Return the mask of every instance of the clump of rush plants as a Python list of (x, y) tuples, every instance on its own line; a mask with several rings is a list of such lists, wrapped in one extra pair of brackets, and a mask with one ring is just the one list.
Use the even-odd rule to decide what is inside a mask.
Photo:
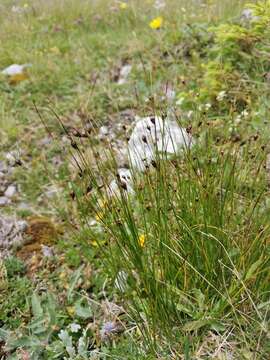
[[(269, 63), (264, 54), (268, 43), (270, 1), (249, 5), (253, 16), (248, 24), (239, 22), (219, 25), (211, 29), (214, 34), (213, 44), (209, 41), (201, 62), (202, 78), (197, 81), (202, 87), (195, 88), (193, 83), (193, 95), (198, 89), (198, 96), (190, 101), (186, 97), (182, 104), (185, 111), (192, 110), (191, 126), (195, 145), (172, 158), (156, 153), (155, 159), (145, 171), (141, 172), (131, 167), (133, 191), (128, 193), (126, 183), (120, 176), (116, 181), (119, 191), (112, 195), (109, 184), (109, 172), (117, 173), (117, 162), (112, 153), (103, 165), (96, 156), (94, 145), (92, 151), (93, 164), (83, 160), (85, 168), (83, 179), (73, 186), (83, 227), (88, 228), (90, 236), (96, 239), (108, 276), (121, 304), (135, 322), (145, 346), (146, 351), (157, 356), (174, 356), (215, 357), (216, 353), (199, 353), (200, 343), (214, 336), (227, 343), (236, 344), (229, 352), (238, 358), (249, 357), (267, 358), (269, 295), (269, 197), (267, 154), (267, 131), (260, 132), (265, 120), (259, 111), (255, 114), (249, 111), (253, 100), (255, 110), (266, 96), (259, 97), (266, 85), (260, 77), (269, 71)], [(92, 224), (91, 217), (97, 221), (101, 240)], [(157, 113), (156, 106), (152, 110), (152, 115)]]
[(268, 223), (269, 213), (267, 178), (264, 167), (265, 148), (257, 137), (250, 137), (246, 143), (230, 142), (230, 129), (224, 125), (224, 141), (220, 143), (216, 128), (210, 123), (193, 127), (193, 132), (199, 136), (194, 146), (172, 160), (157, 154), (157, 159), (145, 173), (131, 171), (133, 175), (134, 193), (127, 195), (125, 183), (118, 180), (119, 192), (114, 196), (108, 195), (106, 177), (98, 176), (88, 167), (88, 179), (92, 185), (91, 195), (86, 198), (81, 196), (82, 192), (77, 191), (79, 208), (86, 225), (90, 214), (94, 214), (105, 234), (100, 246), (104, 254), (105, 267), (119, 294), (119, 299), (136, 323), (147, 348), (161, 355), (165, 343), (171, 347), (172, 354), (183, 353), (183, 340), (189, 334), (197, 335), (189, 339), (191, 348), (198, 337), (212, 331), (222, 335), (231, 331), (230, 340), (242, 339), (243, 344), (248, 341), (244, 334), (250, 327), (254, 328), (252, 343), (260, 350), (267, 337), (266, 323), (269, 295), (269, 227)]

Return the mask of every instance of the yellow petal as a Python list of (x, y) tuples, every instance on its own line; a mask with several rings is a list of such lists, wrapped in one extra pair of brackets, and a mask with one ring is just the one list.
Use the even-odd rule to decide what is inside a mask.
[(143, 234), (142, 233), (139, 237), (139, 245), (142, 247), (144, 247), (146, 238), (147, 237)]
[(153, 29), (159, 29), (163, 24), (163, 18), (160, 16), (152, 20), (149, 24), (149, 26)]
[(120, 9), (126, 9), (127, 7), (127, 3), (123, 2), (119, 2), (121, 3), (119, 5)]

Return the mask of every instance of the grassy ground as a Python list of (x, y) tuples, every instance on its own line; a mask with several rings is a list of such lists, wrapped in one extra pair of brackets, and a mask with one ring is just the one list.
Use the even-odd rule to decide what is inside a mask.
[[(262, 2), (256, 10), (257, 20), (241, 19), (244, 2), (235, 0), (217, 1), (167, 1), (165, 7), (157, 9), (153, 1), (128, 1), (56, 1), (0, 2), (0, 69), (13, 64), (30, 64), (22, 81), (0, 75), (0, 158), (11, 170), (4, 174), (6, 186), (15, 183), (17, 190), (10, 203), (0, 208), (1, 216), (16, 214), (18, 219), (26, 219), (29, 226), (25, 236), (31, 240), (0, 263), (0, 357), (11, 359), (245, 359), (268, 359), (269, 279), (267, 272), (269, 264), (269, 162), (268, 158), (269, 120), (269, 40), (270, 2)], [(172, 103), (166, 96), (165, 88), (175, 90), (174, 111), (182, 126), (191, 128), (196, 145), (179, 158), (158, 160), (158, 166), (143, 175), (134, 174), (136, 198), (108, 199), (102, 186), (115, 171), (113, 158), (118, 147), (125, 147), (135, 115), (164, 114)], [(132, 64), (131, 72), (122, 86), (118, 83), (122, 66)], [(150, 22), (159, 16), (163, 17), (160, 29), (151, 29)], [(100, 137), (99, 128), (104, 124), (109, 130), (109, 134)], [(85, 170), (72, 167), (74, 156)], [(44, 246), (48, 246), (49, 256), (44, 253)], [(115, 136), (110, 143), (110, 131)]]

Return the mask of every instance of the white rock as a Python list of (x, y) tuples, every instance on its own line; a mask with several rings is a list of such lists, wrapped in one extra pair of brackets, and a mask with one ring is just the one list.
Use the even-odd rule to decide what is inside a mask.
[(53, 248), (42, 244), (41, 243), (41, 247), (42, 253), (44, 257), (48, 257), (48, 258), (53, 256), (54, 254)]
[(124, 65), (120, 70), (119, 79), (118, 81), (118, 85), (119, 83), (120, 85), (126, 83), (128, 77), (132, 69), (132, 66), (129, 64)]
[(18, 220), (17, 222), (17, 226), (18, 230), (22, 232), (26, 230), (28, 226), (28, 225), (27, 221), (23, 220)]
[(137, 120), (129, 141), (128, 146), (130, 163), (133, 169), (136, 169), (140, 171), (145, 171), (150, 166), (152, 161), (156, 159), (157, 153), (166, 154), (166, 155), (179, 153), (180, 150), (192, 146), (192, 139), (185, 129), (180, 127), (175, 120), (165, 119), (164, 121), (161, 117), (153, 116), (154, 117), (139, 118)]
[(6, 205), (10, 203), (10, 199), (4, 196), (0, 196), (0, 206), (2, 206)]
[(58, 188), (54, 186), (50, 186), (46, 192), (44, 194), (47, 198), (51, 199), (55, 197), (56, 196), (58, 192)]
[(9, 185), (5, 192), (4, 191), (4, 195), (8, 198), (12, 198), (15, 195), (16, 191), (16, 186), (14, 185)]
[(134, 193), (133, 186), (133, 182), (132, 175), (129, 169), (123, 168), (119, 168), (121, 169), (118, 169), (117, 179), (112, 180), (109, 186), (108, 191), (108, 195), (111, 196), (120, 196), (121, 192), (120, 188), (122, 188), (125, 193), (132, 194)]
[(11, 76), (18, 75), (23, 73), (25, 68), (31, 66), (31, 64), (26, 64), (20, 65), (16, 64), (12, 64), (3, 70), (2, 71), (1, 73), (5, 75)]
[(12, 152), (8, 153), (6, 155), (6, 160), (10, 163), (12, 163), (16, 161), (15, 154)]

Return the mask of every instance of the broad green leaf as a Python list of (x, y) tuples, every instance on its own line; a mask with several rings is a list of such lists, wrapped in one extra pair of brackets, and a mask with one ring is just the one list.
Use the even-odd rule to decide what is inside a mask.
[(42, 316), (43, 316), (43, 311), (40, 300), (37, 294), (35, 293), (34, 292), (31, 298), (32, 312), (34, 317), (38, 318)]
[(199, 320), (191, 321), (187, 323), (183, 326), (183, 330), (189, 332), (197, 330), (211, 323), (211, 319), (201, 319), (203, 320)]
[(72, 344), (72, 338), (66, 330), (61, 330), (58, 336), (63, 343), (64, 343), (66, 350), (71, 358), (74, 358), (76, 354), (76, 352)]
[(75, 314), (79, 317), (86, 319), (92, 317), (93, 313), (91, 308), (88, 304), (84, 305), (81, 300), (80, 300), (75, 303)]
[(29, 348), (38, 347), (43, 348), (44, 346), (44, 345), (37, 337), (33, 336), (23, 336), (19, 338), (14, 338), (9, 340), (6, 345), (6, 346), (8, 350), (12, 350), (20, 347), (25, 348)]

